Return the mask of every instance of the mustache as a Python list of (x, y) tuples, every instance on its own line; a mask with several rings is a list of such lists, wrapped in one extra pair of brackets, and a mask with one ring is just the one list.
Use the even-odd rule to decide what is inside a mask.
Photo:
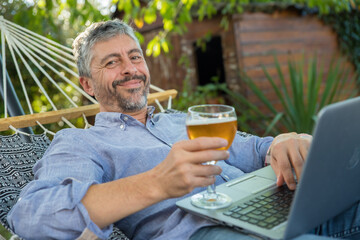
[(112, 85), (114, 89), (118, 85), (120, 85), (128, 81), (133, 80), (137, 80), (135, 79), (143, 81), (145, 84), (146, 80), (146, 76), (144, 75), (136, 75), (132, 76), (127, 76), (122, 79), (113, 81)]

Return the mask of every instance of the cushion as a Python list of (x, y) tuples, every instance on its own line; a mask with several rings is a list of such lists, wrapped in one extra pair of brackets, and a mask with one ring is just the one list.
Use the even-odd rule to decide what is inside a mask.
[(41, 158), (43, 152), (35, 152), (32, 144), (25, 142), (19, 135), (15, 134), (10, 136), (1, 136), (0, 139), (0, 222), (3, 226), (8, 227), (6, 216), (10, 209), (17, 201), (20, 191), (27, 183), (33, 179), (32, 167), (37, 160)]
[[(14, 135), (4, 136), (0, 136), (0, 223), (5, 229), (0, 230), (0, 236), (8, 230), (10, 234), (14, 234), (9, 228), (6, 218), (7, 214), (18, 199), (21, 190), (27, 183), (33, 179), (32, 166), (42, 157), (50, 143), (49, 138), (44, 134), (25, 136), (20, 137), (19, 135), (15, 134)], [(113, 231), (109, 238), (111, 240), (128, 240), (128, 238), (118, 229), (115, 226)]]

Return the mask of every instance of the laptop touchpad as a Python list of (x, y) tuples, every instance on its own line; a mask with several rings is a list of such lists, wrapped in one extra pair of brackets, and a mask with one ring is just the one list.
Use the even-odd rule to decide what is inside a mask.
[(245, 191), (250, 193), (255, 194), (269, 187), (274, 186), (276, 185), (276, 181), (254, 175), (250, 175), (250, 176), (245, 177), (236, 181), (228, 183), (226, 187), (230, 187), (233, 190), (238, 190)]

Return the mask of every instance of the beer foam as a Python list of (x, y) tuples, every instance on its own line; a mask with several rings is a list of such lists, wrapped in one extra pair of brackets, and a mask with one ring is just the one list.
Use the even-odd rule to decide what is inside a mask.
[(186, 124), (187, 126), (198, 125), (206, 125), (210, 124), (223, 123), (237, 121), (237, 118), (235, 117), (231, 117), (229, 118), (202, 118), (196, 119), (186, 120)]

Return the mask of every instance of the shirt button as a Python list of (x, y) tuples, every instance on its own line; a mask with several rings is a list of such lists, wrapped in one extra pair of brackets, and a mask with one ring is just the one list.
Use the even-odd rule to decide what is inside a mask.
[(128, 120), (128, 117), (126, 116), (125, 115), (123, 119), (125, 120), (123, 121), (126, 121)]
[(125, 124), (121, 124), (120, 127), (121, 130), (123, 130), (125, 126), (123, 125)]

